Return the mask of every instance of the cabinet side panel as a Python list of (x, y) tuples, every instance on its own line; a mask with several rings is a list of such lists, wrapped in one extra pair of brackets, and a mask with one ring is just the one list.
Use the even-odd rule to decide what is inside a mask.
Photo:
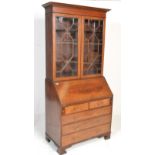
[(53, 75), (52, 68), (53, 68), (52, 61), (53, 56), (51, 55), (53, 55), (52, 46), (52, 13), (48, 13), (48, 15), (46, 12), (46, 24), (45, 22), (46, 26), (46, 76), (48, 79), (52, 79)]
[(56, 144), (60, 146), (61, 127), (60, 121), (61, 119), (61, 109), (58, 97), (54, 86), (53, 82), (46, 80), (46, 110), (46, 133)]

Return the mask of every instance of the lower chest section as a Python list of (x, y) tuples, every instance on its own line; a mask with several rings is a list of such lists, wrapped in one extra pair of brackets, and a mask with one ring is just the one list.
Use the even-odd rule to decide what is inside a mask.
[(111, 128), (112, 110), (112, 99), (110, 98), (106, 98), (108, 99), (105, 99), (93, 101), (68, 106), (63, 108), (62, 112), (61, 127), (61, 136), (62, 134), (61, 140), (62, 146), (67, 146), (86, 140), (95, 137), (108, 134), (111, 132)]

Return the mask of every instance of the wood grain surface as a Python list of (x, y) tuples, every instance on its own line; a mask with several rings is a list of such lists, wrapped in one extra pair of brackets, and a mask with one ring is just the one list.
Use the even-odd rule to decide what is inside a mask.
[(72, 144), (88, 139), (92, 137), (101, 135), (102, 134), (108, 133), (110, 130), (110, 124), (107, 124), (103, 125), (96, 127), (84, 130), (80, 132), (78, 132), (68, 135), (62, 137), (62, 146), (66, 146)]
[(62, 118), (62, 123), (63, 125), (75, 122), (84, 120), (100, 116), (104, 115), (111, 114), (112, 110), (112, 107), (110, 106), (106, 107), (104, 107), (92, 110), (82, 112), (68, 115), (63, 115)]
[(90, 128), (101, 125), (108, 123), (112, 122), (111, 121), (111, 114), (109, 115), (101, 116), (86, 120), (78, 122), (72, 124), (64, 125), (62, 128), (62, 134), (64, 135), (69, 134), (75, 132), (77, 132), (81, 130)]
[(87, 79), (75, 80), (65, 81), (55, 82), (55, 86), (58, 94), (61, 101), (62, 106), (66, 106), (71, 104), (87, 102), (94, 100), (107, 98), (112, 96), (112, 93), (104, 77), (99, 77), (101, 78), (91, 78)]

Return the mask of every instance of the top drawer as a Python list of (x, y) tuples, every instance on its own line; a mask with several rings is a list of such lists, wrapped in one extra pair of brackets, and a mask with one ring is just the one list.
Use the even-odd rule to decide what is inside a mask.
[(92, 109), (96, 108), (110, 105), (110, 99), (109, 98), (107, 99), (101, 100), (93, 101), (89, 103), (89, 108)]
[(63, 110), (63, 114), (70, 114), (84, 111), (93, 109), (106, 106), (109, 106), (110, 104), (111, 103), (109, 98), (107, 99), (106, 99), (94, 101), (87, 103), (78, 104), (65, 107)]

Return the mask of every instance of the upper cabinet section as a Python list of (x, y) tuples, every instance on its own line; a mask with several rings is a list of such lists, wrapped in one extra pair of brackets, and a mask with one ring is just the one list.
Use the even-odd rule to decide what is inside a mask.
[(86, 77), (101, 76), (103, 68), (104, 47), (105, 25), (106, 13), (110, 9), (102, 9), (82, 6), (72, 5), (57, 3), (50, 2), (43, 5), (46, 11), (46, 78), (56, 81), (63, 80), (77, 79)]

